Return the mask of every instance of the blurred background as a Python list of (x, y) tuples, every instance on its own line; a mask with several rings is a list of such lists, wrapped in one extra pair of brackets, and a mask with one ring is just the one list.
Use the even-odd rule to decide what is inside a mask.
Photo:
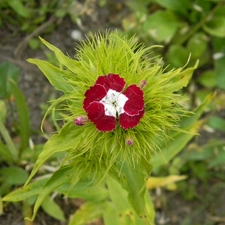
[[(156, 210), (156, 224), (185, 225), (220, 225), (225, 224), (225, 59), (225, 0), (220, 0), (52, 0), (0, 0), (0, 225), (40, 224), (63, 225), (68, 224), (68, 218), (74, 211), (82, 205), (83, 201), (79, 199), (63, 199), (55, 195), (51, 196), (54, 201), (41, 208), (35, 222), (24, 222), (23, 215), (29, 215), (35, 199), (20, 203), (1, 203), (1, 197), (9, 193), (17, 187), (23, 185), (43, 145), (54, 130), (54, 125), (50, 116), (43, 122), (44, 134), (40, 128), (42, 119), (49, 105), (49, 100), (56, 98), (62, 94), (53, 89), (41, 72), (34, 66), (25, 61), (29, 58), (36, 58), (45, 59), (53, 64), (57, 64), (54, 54), (44, 47), (37, 36), (42, 37), (73, 58), (76, 54), (75, 47), (91, 32), (103, 32), (116, 29), (130, 37), (135, 36), (138, 42), (143, 43), (147, 46), (160, 45), (164, 48), (155, 48), (152, 57), (161, 55), (166, 70), (181, 67), (185, 65), (192, 66), (199, 60), (199, 64), (188, 87), (183, 90), (183, 94), (190, 98), (186, 107), (192, 110), (198, 106), (209, 93), (217, 93), (215, 97), (202, 118), (202, 124), (199, 135), (194, 138), (177, 157), (168, 164), (153, 171), (154, 176), (165, 177), (186, 175), (186, 179), (178, 182), (169, 181), (158, 185), (151, 189)], [(40, 173), (44, 174), (55, 169), (59, 161), (57, 157), (52, 159)], [(96, 221), (91, 224), (103, 224), (102, 221)], [(52, 212), (50, 208), (54, 208), (59, 213)], [(60, 117), (56, 111), (55, 118)]]

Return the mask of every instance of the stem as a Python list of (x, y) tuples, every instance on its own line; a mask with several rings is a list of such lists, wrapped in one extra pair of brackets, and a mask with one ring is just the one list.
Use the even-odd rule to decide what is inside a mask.
[(205, 16), (200, 22), (193, 27), (187, 35), (183, 36), (183, 39), (181, 36), (180, 40), (175, 39), (174, 43), (178, 43), (176, 44), (181, 45), (183, 44), (189, 39), (201, 28), (202, 28), (203, 25), (211, 19), (209, 18), (213, 18), (215, 11), (223, 5), (223, 3), (219, 2), (211, 11), (209, 15)]
[(14, 162), (17, 162), (18, 158), (18, 152), (9, 134), (7, 130), (2, 122), (1, 118), (0, 121), (0, 132), (2, 135), (10, 152), (12, 156)]

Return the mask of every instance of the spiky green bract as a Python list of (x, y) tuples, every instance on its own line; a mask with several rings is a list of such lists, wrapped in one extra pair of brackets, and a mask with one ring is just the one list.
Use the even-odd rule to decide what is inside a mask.
[[(112, 132), (99, 132), (93, 123), (89, 122), (84, 126), (80, 127), (75, 125), (72, 128), (68, 129), (68, 133), (74, 130), (74, 140), (70, 140), (70, 144), (65, 143), (68, 154), (64, 164), (70, 164), (77, 171), (79, 167), (80, 177), (84, 173), (96, 178), (95, 181), (104, 177), (111, 169), (119, 172), (118, 165), (122, 167), (125, 162), (134, 168), (144, 161), (148, 164), (153, 153), (160, 149), (160, 142), (169, 138), (168, 134), (170, 130), (179, 130), (179, 121), (181, 117), (186, 115), (187, 111), (179, 103), (183, 101), (183, 97), (177, 92), (183, 87), (187, 85), (195, 67), (187, 69), (181, 68), (167, 72), (161, 67), (161, 62), (151, 58), (152, 47), (147, 47), (137, 44), (134, 37), (130, 39), (121, 35), (117, 32), (103, 34), (92, 34), (89, 38), (76, 48), (76, 59), (72, 59), (64, 55), (59, 49), (42, 39), (42, 42), (55, 53), (61, 67), (58, 68), (44, 61), (31, 59), (29, 62), (36, 64), (43, 72), (55, 88), (64, 92), (63, 96), (53, 102), (51, 109), (57, 108), (57, 104), (63, 111), (63, 118), (66, 124), (72, 122), (76, 117), (86, 115), (86, 113), (83, 108), (84, 94), (95, 82), (99, 76), (110, 74), (118, 74), (126, 81), (126, 87), (133, 84), (139, 85), (144, 81), (145, 85), (142, 89), (144, 93), (145, 113), (138, 126), (132, 129), (124, 130), (118, 124), (116, 129)], [(51, 138), (40, 156), (31, 176), (32, 177), (39, 168), (48, 158), (52, 152), (49, 146), (51, 146)], [(59, 138), (63, 139), (67, 134), (67, 126), (65, 125), (59, 133), (53, 136), (54, 139)], [(61, 151), (57, 146), (52, 146), (54, 152)], [(133, 140), (132, 145), (127, 145), (127, 139)], [(66, 137), (64, 142), (68, 141)]]

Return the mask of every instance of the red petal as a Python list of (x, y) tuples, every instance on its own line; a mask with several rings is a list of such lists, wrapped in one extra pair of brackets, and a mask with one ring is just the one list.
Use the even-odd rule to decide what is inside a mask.
[(144, 105), (143, 92), (138, 86), (134, 85), (130, 85), (123, 94), (128, 98), (124, 106), (124, 110), (127, 114), (131, 116), (138, 115), (139, 113), (140, 110), (141, 112), (144, 108)]
[(96, 84), (99, 84), (103, 86), (107, 89), (107, 91), (110, 89), (114, 90), (118, 92), (121, 92), (123, 89), (126, 83), (125, 82), (123, 78), (122, 78), (117, 74), (110, 74), (103, 76), (99, 76), (96, 82)]
[(125, 129), (132, 128), (138, 125), (140, 121), (140, 120), (143, 116), (144, 114), (144, 110), (140, 111), (138, 115), (132, 116), (127, 115), (126, 113), (120, 114), (119, 119), (119, 120), (121, 127)]
[(87, 111), (89, 120), (93, 122), (96, 126), (96, 127), (99, 131), (108, 132), (114, 130), (116, 127), (116, 121), (115, 117), (111, 116), (106, 116), (105, 114), (104, 105), (101, 103), (97, 102), (93, 102), (87, 107)]
[(88, 108), (89, 104), (95, 101), (99, 101), (106, 96), (107, 92), (105, 88), (101, 85), (93, 85), (95, 86), (91, 86), (89, 90), (86, 91), (84, 95), (87, 97), (84, 100), (83, 104), (83, 108), (87, 111), (87, 106)]

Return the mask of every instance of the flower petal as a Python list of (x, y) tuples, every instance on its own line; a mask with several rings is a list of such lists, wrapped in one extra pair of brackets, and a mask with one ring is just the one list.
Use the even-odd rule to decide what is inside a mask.
[(140, 111), (138, 115), (132, 116), (127, 115), (129, 114), (124, 113), (119, 116), (119, 118), (120, 126), (125, 129), (133, 128), (134, 127), (138, 125), (139, 123), (141, 118), (142, 118), (144, 114), (144, 110), (143, 110), (141, 111)]
[(104, 132), (108, 132), (114, 130), (116, 127), (116, 118), (112, 116), (109, 116), (105, 115), (105, 111), (104, 106), (102, 103), (98, 102), (91, 102), (87, 108), (87, 112), (89, 120), (93, 122), (96, 126), (96, 128), (100, 131)]
[(144, 105), (143, 92), (138, 86), (134, 85), (130, 85), (125, 91), (123, 94), (128, 98), (124, 106), (124, 110), (126, 113), (127, 114), (131, 116), (138, 115), (140, 111), (142, 111), (144, 109)]
[(96, 85), (89, 87), (91, 88), (87, 90), (84, 95), (87, 97), (84, 100), (83, 104), (83, 108), (87, 111), (87, 106), (88, 108), (89, 104), (95, 101), (99, 101), (106, 96), (107, 92), (103, 85), (98, 85), (94, 84)]
[(121, 92), (123, 89), (126, 83), (123, 78), (122, 78), (117, 74), (110, 74), (103, 76), (99, 76), (96, 82), (96, 84), (99, 84), (103, 86), (107, 89), (107, 91), (110, 89), (114, 90), (118, 92)]

